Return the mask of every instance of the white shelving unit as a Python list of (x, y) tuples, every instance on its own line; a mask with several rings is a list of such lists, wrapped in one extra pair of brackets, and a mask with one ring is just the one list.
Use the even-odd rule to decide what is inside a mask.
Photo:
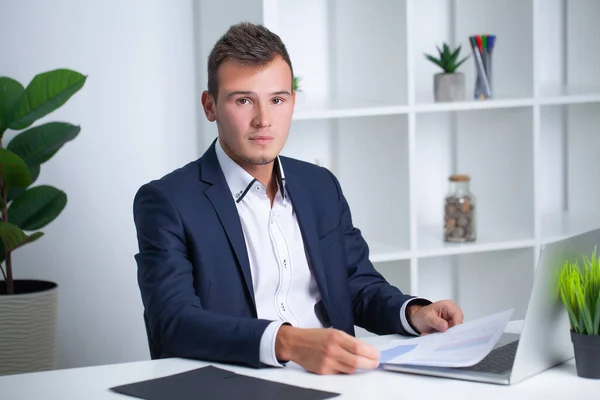
[[(600, 0), (230, 0), (218, 2), (200, 2), (197, 9), (199, 44), (199, 91), (206, 87), (206, 57), (215, 41), (232, 24), (244, 20), (267, 25), (285, 41), (303, 90), (298, 97), (290, 137), (283, 154), (328, 166), (339, 178), (353, 213), (354, 221), (367, 239), (375, 267), (405, 292), (437, 300), (452, 297), (464, 310), (467, 319), (514, 307), (514, 318), (523, 318), (541, 244), (600, 226), (600, 164), (597, 160), (600, 147), (600, 41), (593, 39), (600, 35)], [(435, 52), (436, 44), (462, 45), (462, 55), (470, 54), (469, 34), (496, 33), (497, 37), (493, 58), (494, 99), (435, 104), (433, 100), (433, 74), (439, 70), (422, 55)], [(447, 244), (442, 241), (443, 199), (448, 189), (447, 177), (456, 172), (472, 176), (471, 188), (477, 199), (478, 239), (472, 244)], [(473, 57), (459, 69), (467, 75), (467, 93), (472, 95), (475, 78)], [(215, 138), (215, 126), (201, 122), (206, 146)]]

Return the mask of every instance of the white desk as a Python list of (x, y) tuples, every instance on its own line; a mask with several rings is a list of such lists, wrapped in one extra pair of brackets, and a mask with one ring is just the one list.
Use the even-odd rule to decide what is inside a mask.
[[(0, 400), (58, 399), (65, 400), (75, 399), (96, 400), (105, 399), (124, 400), (133, 398), (108, 391), (110, 387), (174, 374), (208, 365), (214, 365), (237, 373), (304, 387), (340, 393), (335, 399), (437, 399), (441, 400), (454, 399), (516, 400), (523, 399), (562, 399), (573, 398), (579, 400), (600, 399), (600, 381), (577, 378), (574, 359), (512, 386), (504, 386), (388, 372), (383, 370), (361, 371), (353, 375), (320, 376), (308, 373), (292, 362), (285, 368), (254, 369), (176, 358), (90, 367), (24, 374), (0, 377)], [(364, 340), (374, 343), (390, 339), (387, 337), (373, 337)]]

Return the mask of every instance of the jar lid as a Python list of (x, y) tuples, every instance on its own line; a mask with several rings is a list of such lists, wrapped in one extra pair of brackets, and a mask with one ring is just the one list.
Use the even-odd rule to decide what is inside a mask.
[(459, 174), (454, 174), (449, 177), (449, 181), (454, 182), (463, 182), (470, 181), (470, 179), (469, 175)]

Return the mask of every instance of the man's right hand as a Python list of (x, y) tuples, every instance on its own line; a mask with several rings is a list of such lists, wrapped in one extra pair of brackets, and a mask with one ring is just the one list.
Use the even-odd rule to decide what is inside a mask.
[(371, 345), (361, 341), (342, 331), (330, 328), (305, 329), (297, 328), (287, 325), (282, 325), (277, 333), (275, 349), (276, 357), (280, 360), (287, 360), (295, 362), (308, 371), (318, 374), (335, 374), (339, 373), (352, 374), (358, 369), (375, 369), (379, 364), (380, 352)]

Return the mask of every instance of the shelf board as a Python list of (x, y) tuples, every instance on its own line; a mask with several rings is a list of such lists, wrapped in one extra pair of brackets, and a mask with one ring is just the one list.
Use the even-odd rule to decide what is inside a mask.
[(412, 106), (404, 104), (386, 104), (374, 102), (330, 99), (310, 100), (306, 99), (300, 100), (297, 99), (293, 120), (304, 120), (327, 119), (350, 117), (359, 117), (389, 115), (407, 114), (412, 112), (419, 113), (452, 111), (528, 107), (534, 104), (533, 98), (499, 98), (490, 100), (434, 103), (422, 103)]
[(374, 263), (377, 262), (386, 262), (402, 260), (407, 260), (411, 258), (411, 254), (410, 250), (399, 247), (390, 246), (376, 241), (371, 241), (367, 240), (370, 252), (370, 261)]
[(325, 119), (349, 117), (357, 117), (387, 115), (406, 114), (411, 110), (406, 104), (386, 104), (361, 100), (339, 99), (305, 99), (298, 95), (297, 96), (293, 120), (302, 120)]
[(587, 87), (552, 87), (543, 89), (540, 93), (539, 104), (542, 105), (557, 105), (576, 104), (595, 103), (600, 102), (600, 87), (596, 86), (591, 86)]
[(591, 215), (579, 216), (566, 212), (562, 212), (560, 213), (548, 214), (541, 217), (541, 231), (542, 233), (541, 242), (546, 243), (564, 239), (571, 236), (583, 233), (587, 231), (600, 228), (600, 215), (593, 216)]
[(526, 248), (535, 246), (535, 241), (533, 237), (529, 237), (522, 232), (510, 232), (504, 231), (496, 232), (482, 231), (478, 233), (477, 238), (475, 242), (461, 243), (447, 243), (443, 241), (442, 232), (441, 228), (428, 226), (420, 227), (419, 228), (417, 258), (473, 253), (502, 250)]
[(508, 108), (525, 107), (533, 106), (534, 102), (533, 98), (527, 97), (501, 97), (487, 100), (473, 100), (454, 102), (441, 102), (437, 103), (433, 102), (427, 103), (418, 103), (414, 108), (415, 112), (419, 113), (432, 112), (458, 111), (469, 110), (494, 109)]
[(388, 104), (358, 100), (336, 99), (321, 99), (317, 100), (297, 99), (293, 120), (331, 119), (336, 118), (407, 114), (412, 112), (419, 113), (424, 113), (494, 109), (529, 107), (537, 104), (542, 105), (558, 105), (596, 103), (600, 103), (600, 87), (585, 88), (551, 89), (542, 90), (539, 98), (523, 97), (502, 97), (486, 100), (472, 100), (453, 102), (422, 102), (413, 106), (405, 104)]

